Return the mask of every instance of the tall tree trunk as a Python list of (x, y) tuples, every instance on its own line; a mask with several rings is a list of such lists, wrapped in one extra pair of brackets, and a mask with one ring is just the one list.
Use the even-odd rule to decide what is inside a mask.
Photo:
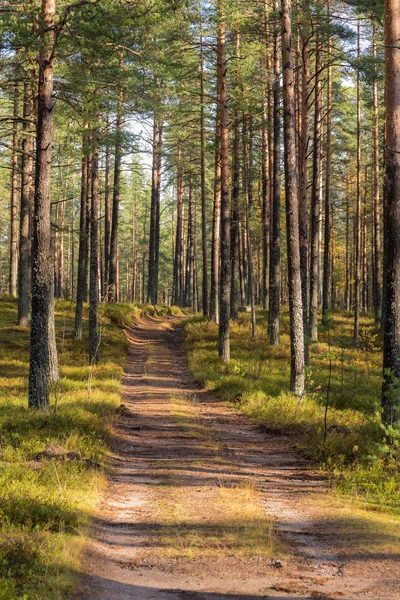
[(28, 327), (30, 308), (31, 272), (31, 220), (33, 208), (33, 156), (34, 148), (33, 127), (32, 122), (34, 117), (33, 113), (34, 109), (32, 83), (34, 79), (34, 73), (30, 70), (27, 75), (28, 79), (24, 82), (24, 101), (23, 114), (24, 118), (22, 146), (22, 161), (21, 170), (22, 174), (21, 187), (20, 212), (19, 258), (18, 281), (18, 325)]
[(201, 33), (200, 42), (200, 141), (201, 163), (201, 175), (200, 179), (201, 191), (201, 206), (202, 242), (202, 309), (204, 317), (208, 316), (209, 303), (208, 294), (208, 279), (207, 256), (207, 222), (206, 199), (206, 179), (205, 146), (205, 118), (204, 95), (204, 66), (203, 43), (203, 37)]
[(131, 295), (131, 299), (132, 303), (135, 303), (137, 294), (137, 281), (138, 263), (137, 256), (138, 252), (137, 247), (137, 204), (136, 193), (134, 192), (133, 206), (132, 217), (132, 278)]
[(41, 11), (41, 33), (39, 54), (38, 115), (36, 138), (36, 156), (32, 261), (32, 299), (30, 361), (28, 403), (30, 408), (48, 410), (49, 402), (50, 352), (49, 341), (49, 332), (51, 316), (52, 292), (52, 281), (53, 275), (51, 255), (51, 202), (50, 189), (51, 167), (51, 151), (53, 132), (53, 69), (55, 33), (54, 28), (55, 0), (42, 0)]
[[(232, 157), (232, 208), (231, 231), (231, 318), (236, 321), (238, 317), (239, 298), (240, 294), (239, 284), (239, 249), (240, 241), (239, 232), (240, 210), (240, 164), (239, 145), (240, 141), (239, 126), (239, 111), (235, 110), (233, 118), (233, 134)], [(235, 54), (238, 61), (240, 54), (240, 33), (235, 33)], [(236, 69), (236, 75), (238, 75), (238, 69)]]
[(384, 377), (382, 395), (382, 414), (383, 420), (387, 425), (399, 420), (400, 341), (400, 190), (400, 124), (398, 110), (400, 103), (400, 53), (398, 49), (398, 41), (400, 37), (400, 5), (398, 0), (385, 0), (385, 54), (386, 76), (386, 123), (385, 158), (386, 164), (384, 226), (384, 336), (383, 361)]
[[(251, 117), (248, 118), (244, 117), (243, 120), (244, 124), (243, 137), (243, 154), (244, 176), (244, 180), (246, 204), (246, 222), (247, 244), (248, 268), (248, 297), (250, 301), (251, 314), (252, 336), (255, 337), (256, 333), (255, 295), (254, 288), (253, 257), (251, 221), (253, 202), (252, 167), (253, 158), (252, 147), (252, 128)], [(246, 126), (249, 119), (249, 127)], [(248, 157), (247, 152), (246, 145), (248, 148)]]
[(109, 269), (110, 263), (110, 248), (111, 226), (110, 203), (110, 150), (109, 145), (107, 142), (105, 152), (105, 179), (104, 186), (105, 184), (104, 195), (104, 282), (103, 297), (108, 298)]
[(350, 207), (349, 196), (351, 190), (347, 189), (346, 200), (346, 240), (345, 263), (345, 308), (348, 312), (351, 306), (350, 299), (350, 283), (351, 279), (350, 274), (350, 266), (351, 262), (350, 255)]
[(319, 258), (320, 242), (319, 238), (320, 226), (320, 190), (321, 150), (322, 108), (321, 71), (322, 66), (321, 59), (321, 53), (322, 47), (321, 40), (317, 38), (315, 65), (315, 99), (314, 114), (314, 140), (312, 185), (311, 202), (311, 246), (310, 269), (310, 306), (309, 323), (310, 337), (313, 342), (318, 341), (318, 304), (319, 282)]
[(19, 139), (18, 130), (19, 96), (19, 83), (14, 83), (13, 110), (12, 145), (11, 172), (11, 184), (10, 207), (9, 249), (9, 292), (14, 298), (17, 294), (18, 251), (18, 181), (19, 177), (18, 170), (18, 151)]
[[(123, 100), (123, 91), (120, 87), (119, 94), (116, 127), (115, 157), (114, 168), (113, 196), (112, 209), (112, 216), (110, 242), (109, 282), (109, 300), (113, 302), (117, 302), (118, 291), (118, 287), (117, 283), (118, 275), (117, 271), (118, 267), (117, 261), (118, 247), (119, 213), (120, 188), (121, 170), (122, 124)], [(120, 66), (122, 66), (122, 57), (120, 60)]]
[[(278, 24), (275, 22), (273, 35), (274, 69), (273, 98), (273, 179), (271, 228), (270, 251), (269, 304), (269, 315), (268, 330), (270, 343), (273, 345), (279, 345), (280, 339), (280, 304), (281, 284), (280, 261), (280, 151), (280, 70), (279, 47), (279, 37)], [(278, 0), (275, 0), (274, 9), (277, 14), (279, 7)]]
[[(332, 78), (331, 55), (331, 40), (329, 37), (328, 44), (328, 51), (327, 56), (328, 64), (327, 87), (327, 119), (326, 124), (327, 128), (326, 137), (325, 177), (325, 211), (324, 234), (324, 252), (322, 298), (322, 325), (327, 326), (329, 321), (329, 317), (330, 267), (331, 225), (331, 168), (332, 164), (331, 147), (331, 135), (332, 121), (331, 117), (332, 105)], [(330, 23), (330, 3), (328, 0), (328, 23)]]
[[(216, 130), (215, 137), (215, 167), (214, 194), (212, 240), (211, 273), (210, 298), (210, 320), (219, 323), (219, 308), (218, 291), (219, 281), (220, 247), (221, 211), (221, 170), (220, 151), (221, 133), (220, 110), (219, 100), (217, 100), (216, 117), (216, 121), (215, 126)], [(217, 97), (220, 98), (220, 82), (217, 74)]]
[(97, 363), (99, 358), (99, 342), (98, 319), (99, 278), (98, 257), (98, 134), (95, 130), (92, 140), (93, 142), (93, 147), (91, 163), (91, 191), (90, 230), (90, 272), (89, 295), (89, 359), (91, 364)]
[(158, 287), (159, 239), (160, 233), (159, 229), (160, 223), (160, 209), (161, 177), (162, 138), (162, 130), (163, 124), (162, 120), (154, 116), (153, 131), (153, 152), (152, 175), (151, 205), (150, 214), (149, 262), (148, 283), (147, 301), (153, 304), (157, 304)]
[(218, 5), (217, 61), (217, 71), (220, 88), (219, 102), (220, 114), (220, 151), (221, 173), (221, 219), (220, 252), (221, 260), (219, 294), (219, 327), (218, 352), (224, 363), (228, 363), (230, 359), (230, 342), (229, 335), (230, 313), (230, 292), (231, 282), (230, 261), (231, 257), (230, 246), (230, 222), (229, 171), (227, 105), (228, 99), (227, 95), (226, 60), (226, 32), (224, 0), (219, 0)]
[(191, 177), (189, 180), (188, 215), (187, 224), (187, 250), (186, 265), (185, 288), (185, 307), (192, 307), (194, 295), (193, 293), (194, 289), (194, 217), (193, 194), (193, 181)]
[(305, 338), (305, 360), (307, 364), (309, 358), (308, 347), (308, 340), (310, 335), (309, 326), (309, 305), (308, 301), (309, 293), (309, 276), (308, 278), (309, 264), (308, 233), (309, 227), (308, 186), (308, 159), (310, 136), (309, 128), (310, 124), (310, 69), (310, 8), (307, 0), (303, 4), (304, 14), (302, 28), (302, 52), (301, 103), (301, 125), (299, 145), (299, 229), (300, 263), (302, 291), (303, 319), (303, 327)]
[(174, 260), (173, 275), (173, 286), (172, 303), (178, 306), (182, 306), (183, 297), (183, 279), (184, 259), (183, 254), (184, 250), (183, 245), (184, 209), (183, 201), (184, 191), (184, 185), (182, 169), (181, 147), (178, 142), (177, 159), (177, 212), (176, 235)]
[(269, 254), (270, 232), (270, 196), (269, 167), (269, 155), (268, 124), (268, 100), (266, 92), (263, 98), (263, 113), (262, 142), (262, 263), (261, 286), (261, 296), (263, 309), (266, 309), (269, 303), (269, 282), (268, 278), (269, 270)]
[[(379, 107), (378, 92), (377, 69), (376, 63), (374, 61), (373, 98), (373, 216), (374, 234), (373, 238), (374, 242), (373, 252), (374, 256), (373, 295), (374, 303), (374, 318), (376, 324), (380, 324), (382, 317), (381, 269), (381, 250), (380, 231), (381, 227), (380, 222), (380, 192), (379, 169)], [(376, 24), (373, 22), (373, 56), (376, 61)]]
[[(359, 329), (360, 300), (361, 280), (361, 191), (361, 105), (360, 82), (360, 72), (358, 68), (357, 73), (357, 139), (356, 162), (356, 209), (355, 232), (355, 237), (354, 290), (354, 323), (353, 340), (356, 345), (358, 343)], [(360, 20), (358, 17), (357, 28), (357, 57), (360, 58)]]
[(88, 172), (89, 160), (87, 152), (87, 141), (86, 134), (84, 134), (82, 145), (81, 189), (80, 218), (78, 263), (77, 284), (77, 293), (75, 313), (75, 329), (74, 334), (76, 340), (82, 340), (83, 304), (86, 296), (87, 284), (88, 258), (88, 228), (87, 224), (88, 214)]
[(304, 345), (302, 291), (301, 283), (299, 237), (298, 204), (298, 180), (296, 146), (295, 103), (291, 14), (291, 0), (282, 0), (282, 55), (283, 77), (284, 138), (286, 215), (288, 256), (289, 301), (290, 323), (291, 377), (290, 388), (295, 394), (302, 395), (304, 391)]

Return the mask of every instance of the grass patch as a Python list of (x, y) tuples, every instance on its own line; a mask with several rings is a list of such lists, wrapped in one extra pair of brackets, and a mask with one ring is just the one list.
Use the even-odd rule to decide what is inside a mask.
[[(55, 312), (61, 379), (52, 391), (50, 414), (27, 410), (27, 379), (29, 368), (29, 330), (15, 326), (17, 311), (16, 301), (2, 297), (0, 306), (0, 600), (57, 600), (74, 581), (72, 573), (78, 570), (80, 552), (84, 543), (88, 524), (105, 481), (104, 470), (107, 466), (109, 444), (120, 401), (120, 383), (126, 359), (128, 345), (124, 329), (151, 309), (123, 304), (101, 305), (100, 310), (101, 336), (100, 363), (92, 368), (88, 365), (87, 306), (84, 311), (85, 322), (83, 341), (74, 341), (74, 303), (65, 301), (57, 301)], [(170, 309), (151, 307), (152, 313), (163, 313)], [(45, 453), (48, 448), (53, 448), (54, 457)]]
[[(267, 429), (292, 435), (300, 449), (307, 455), (318, 461), (330, 470), (337, 490), (351, 497), (355, 503), (370, 508), (400, 512), (400, 493), (399, 452), (396, 446), (389, 447), (380, 422), (379, 405), (382, 376), (382, 340), (371, 319), (364, 316), (361, 320), (360, 343), (356, 348), (352, 343), (352, 316), (334, 313), (329, 331), (321, 327), (319, 333), (319, 343), (310, 345), (310, 366), (307, 370), (307, 388), (305, 396), (300, 399), (289, 393), (290, 370), (289, 321), (287, 311), (282, 315), (281, 342), (279, 347), (271, 347), (266, 336), (267, 314), (261, 309), (258, 313), (257, 338), (253, 339), (250, 332), (249, 315), (241, 314), (237, 323), (231, 323), (231, 363), (225, 366), (218, 358), (217, 350), (218, 327), (196, 315), (184, 323), (184, 334), (191, 372), (202, 385), (216, 392), (222, 399), (232, 402), (236, 408), (257, 422), (264, 424)], [(328, 405), (326, 442), (324, 442), (324, 418), (326, 405)]]

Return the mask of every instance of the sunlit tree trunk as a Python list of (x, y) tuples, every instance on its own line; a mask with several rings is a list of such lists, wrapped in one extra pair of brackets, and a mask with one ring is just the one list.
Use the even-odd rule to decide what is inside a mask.
[[(326, 125), (327, 129), (326, 136), (325, 177), (325, 210), (324, 233), (324, 251), (323, 274), (322, 299), (322, 323), (325, 327), (328, 325), (330, 305), (329, 304), (330, 282), (330, 257), (331, 235), (331, 175), (332, 161), (331, 144), (332, 134), (331, 136), (332, 120), (331, 116), (332, 108), (332, 77), (331, 54), (331, 40), (329, 37), (327, 57), (328, 62), (327, 81), (327, 112)], [(330, 4), (328, 1), (328, 22), (330, 22)]]
[[(216, 117), (215, 150), (215, 167), (214, 190), (213, 220), (212, 227), (212, 244), (211, 267), (210, 304), (210, 319), (216, 323), (219, 323), (219, 307), (218, 290), (219, 282), (220, 242), (221, 212), (221, 171), (220, 148), (221, 129), (220, 126), (220, 108), (219, 101), (217, 101)], [(217, 74), (217, 96), (219, 96), (220, 83)]]
[(33, 209), (33, 157), (34, 147), (33, 128), (32, 121), (34, 117), (34, 109), (32, 83), (34, 75), (34, 71), (28, 71), (28, 78), (24, 84), (24, 103), (23, 114), (24, 118), (22, 146), (22, 161), (21, 170), (22, 174), (21, 185), (20, 216), (19, 255), (18, 284), (18, 326), (28, 326), (30, 309), (31, 269), (31, 220)]
[[(269, 300), (269, 315), (268, 330), (270, 343), (273, 345), (279, 345), (280, 339), (280, 306), (281, 284), (280, 259), (280, 69), (279, 46), (279, 34), (277, 22), (274, 26), (273, 42), (274, 64), (273, 103), (273, 179), (272, 204), (270, 250)], [(277, 14), (279, 7), (278, 0), (275, 0), (275, 11)]]
[(204, 94), (204, 66), (203, 43), (203, 37), (201, 34), (200, 41), (200, 126), (201, 176), (200, 180), (201, 190), (201, 232), (202, 254), (202, 310), (204, 316), (208, 316), (209, 305), (208, 290), (208, 274), (207, 259), (208, 255), (207, 248), (207, 223), (206, 190), (206, 174), (205, 137), (205, 117)]
[(99, 356), (98, 306), (99, 290), (98, 246), (98, 134), (95, 130), (92, 140), (93, 146), (91, 163), (90, 167), (91, 171), (91, 196), (90, 225), (90, 267), (89, 271), (90, 275), (89, 292), (89, 359), (92, 364), (98, 362)]
[[(118, 99), (118, 105), (116, 123), (116, 141), (115, 146), (114, 169), (113, 194), (112, 207), (112, 215), (110, 241), (109, 279), (108, 285), (109, 301), (117, 302), (118, 295), (118, 265), (117, 261), (118, 249), (119, 215), (120, 188), (121, 176), (122, 115), (123, 109), (123, 91), (120, 87)], [(120, 60), (120, 66), (122, 66), (122, 57)]]
[(226, 60), (226, 32), (224, 0), (219, 0), (218, 5), (217, 63), (217, 72), (220, 88), (219, 100), (220, 116), (220, 151), (221, 173), (221, 219), (220, 252), (221, 261), (219, 289), (219, 327), (218, 352), (223, 362), (228, 363), (230, 359), (230, 341), (229, 336), (231, 269), (230, 263), (231, 255), (230, 241), (231, 217), (230, 210), (229, 185), (228, 145), (227, 84), (226, 71), (227, 67)]
[[(357, 69), (357, 138), (356, 161), (356, 207), (355, 230), (355, 246), (354, 279), (354, 323), (353, 340), (356, 345), (358, 343), (359, 329), (359, 323), (361, 287), (361, 196), (361, 103), (360, 80), (360, 71)], [(360, 19), (358, 19), (357, 26), (357, 57), (360, 57)]]
[(10, 216), (9, 239), (9, 292), (11, 296), (15, 297), (17, 293), (18, 252), (18, 182), (19, 178), (18, 167), (18, 157), (19, 135), (18, 128), (19, 106), (19, 84), (15, 82), (13, 96), (13, 115), (12, 138), (11, 175)]
[[(374, 63), (373, 96), (373, 221), (374, 225), (373, 246), (374, 261), (373, 266), (374, 271), (373, 276), (374, 319), (376, 324), (381, 323), (382, 315), (381, 270), (381, 236), (380, 232), (381, 228), (380, 221), (380, 185), (379, 162), (379, 107), (378, 92), (377, 69), (376, 63)], [(373, 56), (376, 61), (376, 25), (374, 21), (373, 26)]]
[(110, 246), (111, 226), (110, 203), (110, 150), (108, 142), (105, 149), (105, 169), (104, 192), (104, 275), (103, 282), (104, 280), (103, 297), (108, 298), (109, 267), (110, 263)]
[(319, 282), (319, 258), (320, 242), (319, 238), (320, 224), (320, 190), (321, 150), (322, 108), (321, 71), (322, 66), (321, 59), (321, 53), (322, 47), (320, 39), (317, 40), (315, 58), (315, 91), (314, 114), (314, 142), (311, 202), (311, 246), (310, 269), (310, 295), (309, 320), (310, 336), (312, 341), (316, 342), (318, 338), (318, 304)]
[(78, 272), (77, 275), (77, 294), (75, 312), (75, 340), (82, 340), (83, 304), (86, 296), (87, 284), (88, 260), (88, 228), (87, 224), (88, 214), (88, 167), (89, 161), (87, 151), (87, 139), (85, 134), (83, 138), (82, 147), (81, 185), (80, 219), (79, 232)]
[(53, 132), (53, 81), (55, 0), (42, 0), (41, 11), (41, 31), (39, 55), (38, 110), (38, 117), (36, 137), (36, 158), (32, 258), (32, 296), (30, 360), (28, 402), (30, 408), (49, 410), (50, 359), (50, 349), (49, 340), (52, 298), (52, 282), (53, 274), (51, 252), (51, 200), (50, 191), (51, 169), (51, 152)]
[(400, 5), (398, 0), (385, 0), (385, 38), (386, 96), (386, 150), (385, 154), (386, 164), (385, 192), (384, 231), (384, 303), (385, 307), (384, 316), (384, 337), (383, 360), (384, 376), (382, 400), (382, 415), (384, 423), (389, 424), (399, 419), (400, 340), (400, 155), (400, 120), (399, 116), (400, 96), (400, 52), (398, 48), (400, 36)]
[(302, 395), (304, 391), (304, 352), (303, 313), (300, 262), (298, 209), (298, 180), (296, 146), (295, 104), (291, 12), (291, 0), (282, 0), (282, 50), (283, 84), (284, 144), (286, 213), (288, 259), (289, 305), (290, 319), (291, 374), (291, 389), (295, 394)]

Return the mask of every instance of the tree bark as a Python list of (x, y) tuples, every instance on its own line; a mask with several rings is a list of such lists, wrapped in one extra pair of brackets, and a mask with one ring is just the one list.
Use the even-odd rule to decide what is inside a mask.
[(299, 242), (298, 197), (298, 179), (296, 145), (295, 102), (291, 14), (292, 16), (291, 0), (282, 0), (282, 54), (283, 76), (283, 89), (285, 180), (286, 213), (288, 260), (289, 302), (290, 325), (291, 375), (290, 390), (298, 395), (302, 395), (304, 391), (304, 351), (303, 314)]
[(385, 424), (390, 424), (399, 420), (400, 339), (400, 203), (400, 118), (398, 108), (400, 104), (400, 52), (398, 48), (398, 42), (400, 38), (400, 5), (398, 0), (385, 0), (385, 33), (386, 107), (386, 146), (385, 159), (386, 165), (385, 188), (384, 235), (384, 336), (383, 359), (384, 378), (382, 393), (382, 417)]
[(217, 74), (217, 99), (215, 130), (215, 167), (214, 190), (213, 220), (212, 227), (212, 245), (211, 268), (210, 303), (210, 320), (219, 323), (219, 301), (218, 296), (220, 256), (220, 240), (221, 218), (221, 173), (220, 150), (221, 134), (220, 111), (219, 96), (220, 98), (220, 82)]
[(88, 214), (88, 172), (89, 160), (87, 152), (87, 141), (86, 134), (84, 134), (82, 145), (81, 189), (80, 218), (78, 263), (77, 284), (77, 294), (75, 312), (75, 329), (74, 334), (76, 340), (82, 340), (83, 304), (86, 296), (87, 284), (88, 258), (88, 228), (87, 224)]
[(178, 141), (177, 160), (177, 212), (176, 235), (173, 274), (173, 285), (172, 302), (174, 305), (181, 306), (183, 305), (183, 279), (184, 261), (183, 254), (184, 250), (183, 246), (184, 208), (183, 202), (184, 190), (184, 185), (182, 169), (181, 147)]
[[(374, 263), (373, 286), (374, 314), (375, 324), (380, 324), (382, 319), (381, 264), (381, 248), (380, 233), (381, 229), (380, 220), (380, 191), (379, 168), (379, 110), (378, 89), (377, 72), (376, 63), (374, 61), (373, 98), (373, 221), (374, 225), (373, 246)], [(376, 26), (375, 21), (373, 24), (373, 56), (376, 61)]]
[(217, 61), (217, 69), (220, 88), (219, 102), (220, 112), (220, 151), (221, 173), (221, 219), (220, 252), (221, 260), (219, 294), (219, 323), (218, 354), (225, 364), (230, 361), (230, 340), (229, 336), (230, 310), (231, 269), (230, 262), (231, 257), (230, 238), (230, 221), (229, 172), (227, 106), (228, 99), (227, 95), (226, 60), (226, 32), (224, 0), (219, 0), (218, 5)]
[(160, 215), (161, 171), (162, 145), (162, 132), (163, 124), (162, 120), (154, 116), (153, 131), (153, 153), (152, 176), (151, 204), (150, 215), (149, 261), (148, 284), (147, 301), (153, 304), (157, 304), (158, 288), (158, 277), (160, 222), (159, 224)]
[(111, 219), (110, 210), (110, 150), (108, 142), (105, 149), (105, 176), (104, 187), (105, 185), (104, 194), (104, 280), (103, 297), (108, 298), (109, 293), (108, 291), (110, 256)]
[(22, 161), (21, 170), (22, 174), (21, 187), (20, 212), (19, 258), (18, 281), (18, 326), (28, 327), (30, 310), (31, 288), (31, 220), (33, 209), (33, 157), (34, 147), (33, 126), (32, 124), (34, 109), (32, 83), (34, 79), (34, 72), (30, 70), (27, 75), (28, 77), (24, 84), (24, 101), (23, 114), (24, 118), (22, 146)]
[(317, 342), (318, 338), (318, 305), (319, 283), (319, 262), (320, 242), (319, 238), (320, 226), (320, 193), (321, 155), (322, 103), (321, 76), (321, 67), (322, 69), (321, 57), (322, 45), (320, 39), (317, 39), (315, 65), (315, 90), (314, 123), (314, 138), (313, 165), (311, 203), (311, 247), (310, 270), (310, 302), (309, 325), (310, 337), (313, 342)]
[[(121, 170), (122, 124), (123, 98), (123, 91), (121, 87), (119, 93), (116, 126), (115, 159), (114, 166), (113, 196), (112, 207), (112, 216), (110, 242), (109, 282), (109, 301), (116, 302), (118, 297), (118, 288), (117, 283), (118, 275), (117, 271), (118, 267), (117, 261), (118, 247), (119, 213), (120, 188)], [(120, 66), (122, 66), (122, 57), (120, 61)]]
[(310, 26), (310, 13), (308, 0), (303, 4), (304, 14), (302, 30), (302, 54), (301, 125), (299, 145), (299, 228), (300, 262), (302, 290), (303, 318), (303, 327), (305, 338), (305, 360), (308, 364), (308, 343), (310, 334), (309, 327), (309, 279), (308, 275), (309, 269), (309, 249), (308, 245), (309, 221), (308, 190), (308, 159), (310, 136), (309, 128), (310, 124), (310, 39), (311, 35), (309, 30)]
[[(331, 56), (331, 40), (329, 37), (327, 57), (328, 62), (327, 81), (327, 116), (326, 125), (327, 129), (326, 136), (325, 178), (325, 210), (324, 233), (324, 252), (322, 298), (322, 324), (326, 327), (329, 322), (329, 312), (330, 308), (329, 304), (330, 282), (330, 257), (331, 235), (331, 172), (332, 160), (331, 145), (332, 134), (331, 136), (332, 120), (331, 116), (332, 108), (332, 77)], [(328, 23), (330, 23), (330, 2), (328, 2)]]
[[(359, 328), (361, 277), (361, 187), (361, 106), (360, 83), (360, 71), (357, 69), (357, 135), (356, 166), (356, 209), (355, 232), (355, 244), (354, 283), (354, 325), (353, 338), (354, 344), (358, 344)], [(360, 19), (358, 19), (357, 26), (357, 57), (360, 58)]]
[[(232, 156), (232, 208), (231, 231), (231, 318), (237, 321), (240, 296), (239, 281), (239, 251), (240, 239), (239, 232), (240, 210), (240, 163), (239, 146), (240, 142), (239, 123), (239, 112), (235, 109), (233, 119), (233, 133)], [(239, 60), (240, 52), (240, 33), (235, 33), (235, 49), (236, 59)], [(238, 75), (238, 69), (236, 69), (236, 75)]]
[(19, 177), (18, 170), (18, 153), (19, 137), (18, 130), (19, 96), (19, 83), (14, 83), (13, 110), (12, 145), (11, 170), (10, 218), (9, 239), (9, 294), (14, 297), (17, 295), (17, 284), (18, 280), (17, 276), (18, 268), (18, 181)]
[(208, 292), (208, 279), (207, 256), (207, 221), (206, 198), (206, 184), (205, 139), (205, 119), (204, 96), (204, 66), (203, 43), (203, 37), (201, 33), (200, 42), (200, 131), (201, 173), (200, 181), (201, 189), (201, 200), (202, 248), (202, 309), (204, 317), (208, 316), (209, 305)]
[(32, 299), (30, 361), (28, 403), (30, 408), (48, 410), (49, 402), (50, 351), (49, 344), (49, 332), (51, 316), (53, 268), (51, 254), (51, 203), (50, 188), (51, 166), (51, 150), (53, 131), (53, 70), (55, 34), (54, 29), (55, 0), (42, 0), (41, 11), (41, 34), (39, 54), (38, 115), (36, 138), (36, 155), (32, 265)]
[[(270, 251), (269, 299), (269, 315), (268, 330), (270, 343), (273, 345), (279, 345), (280, 339), (280, 306), (281, 284), (280, 259), (280, 143), (280, 70), (279, 47), (279, 37), (278, 26), (276, 22), (273, 37), (274, 69), (273, 98), (273, 178), (271, 228)], [(279, 7), (278, 0), (275, 0), (274, 8), (277, 14)]]
[(99, 281), (98, 256), (98, 133), (95, 131), (92, 139), (93, 143), (91, 166), (91, 199), (90, 222), (90, 272), (89, 295), (89, 359), (91, 364), (97, 363), (99, 359), (99, 346), (98, 313)]

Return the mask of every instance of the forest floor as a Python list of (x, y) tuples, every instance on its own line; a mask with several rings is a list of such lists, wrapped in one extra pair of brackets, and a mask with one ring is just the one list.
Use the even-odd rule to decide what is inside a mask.
[[(397, 537), (387, 528), (372, 527), (366, 514), (329, 490), (328, 482), (315, 465), (296, 453), (291, 438), (269, 432), (238, 413), (212, 394), (199, 388), (190, 375), (180, 332), (181, 319), (177, 317), (164, 318), (141, 318), (129, 332), (130, 347), (123, 391), (123, 404), (113, 443), (112, 467), (105, 495), (92, 527), (91, 538), (84, 560), (76, 599), (109, 600), (161, 598), (166, 600), (192, 598), (207, 600), (248, 598), (378, 600), (400, 600), (400, 579), (398, 572), (400, 553)], [(399, 523), (393, 519), (393, 529)]]

